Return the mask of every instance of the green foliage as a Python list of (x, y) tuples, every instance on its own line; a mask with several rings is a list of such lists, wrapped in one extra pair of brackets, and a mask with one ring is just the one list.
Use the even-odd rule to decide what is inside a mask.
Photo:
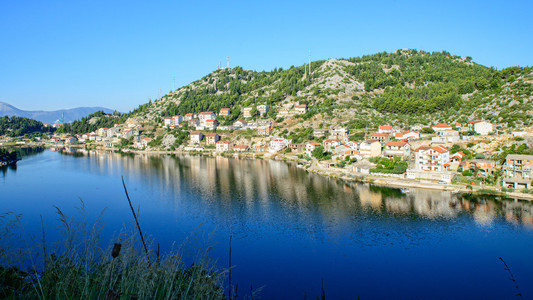
[(407, 162), (402, 160), (399, 158), (392, 159), (384, 158), (377, 158), (375, 161), (377, 160), (377, 166), (369, 171), (376, 173), (402, 174), (406, 172), (408, 166)]
[(288, 135), (288, 139), (291, 139), (294, 144), (302, 143), (306, 141), (313, 140), (313, 132), (314, 132), (313, 128), (309, 127), (307, 128), (297, 128)]
[(464, 170), (462, 173), (462, 175), (466, 177), (471, 176), (474, 174), (469, 170)]
[(46, 132), (52, 132), (56, 129), (44, 127), (43, 123), (39, 121), (32, 119), (21, 117), (14, 116), (12, 117), (5, 116), (0, 118), (0, 136), (5, 135), (13, 137), (23, 136), (27, 134), (38, 133), (40, 134)]
[(325, 152), (323, 147), (321, 146), (320, 145), (311, 152), (311, 156), (320, 160), (327, 160), (331, 159), (331, 153), (329, 152)]
[(508, 154), (516, 154), (533, 155), (533, 148), (529, 148), (526, 144), (522, 144), (519, 146), (512, 144), (514, 145), (508, 146), (510, 147), (505, 146), (502, 148), (500, 153), (493, 156), (493, 159), (498, 160), (502, 163), (503, 163)]
[(421, 132), (425, 134), (433, 134), (435, 132), (433, 128), (429, 127), (426, 127), (422, 128)]
[[(118, 113), (111, 115), (107, 114), (102, 111), (98, 111), (94, 113), (82, 118), (81, 120), (77, 120), (70, 123), (63, 124), (57, 131), (59, 133), (81, 134), (85, 133), (92, 132), (100, 128), (110, 128), (117, 124), (124, 123), (128, 115), (121, 115)], [(91, 123), (89, 122), (92, 118), (96, 118)]]
[(360, 132), (356, 133), (350, 136), (349, 139), (351, 141), (360, 141), (364, 140), (365, 136), (365, 133), (363, 132)]
[(2, 148), (0, 148), (0, 162), (12, 162), (17, 160), (18, 159), (17, 152), (13, 150), (10, 150), (12, 151)]
[(176, 139), (174, 142), (173, 146), (176, 147), (178, 147), (185, 143), (189, 138), (189, 132), (180, 128), (177, 128), (173, 130), (172, 133)]

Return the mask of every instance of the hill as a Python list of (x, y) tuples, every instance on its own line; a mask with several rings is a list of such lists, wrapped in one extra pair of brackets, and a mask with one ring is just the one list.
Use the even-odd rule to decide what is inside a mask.
[(97, 107), (81, 107), (69, 109), (65, 109), (53, 111), (27, 111), (19, 109), (9, 104), (4, 102), (0, 102), (0, 117), (4, 116), (8, 116), (10, 117), (15, 116), (28, 118), (36, 120), (46, 124), (51, 124), (61, 119), (64, 113), (64, 122), (71, 122), (79, 119), (97, 111), (103, 111), (107, 113), (113, 113), (113, 110), (107, 108)]
[(506, 127), (529, 125), (533, 109), (533, 73), (531, 67), (514, 67), (498, 70), (474, 63), (470, 57), (463, 58), (444, 51), (430, 53), (421, 51), (405, 49), (389, 53), (385, 52), (361, 57), (312, 62), (310, 74), (306, 73), (307, 66), (290, 67), (287, 71), (280, 68), (269, 72), (244, 70), (240, 67), (216, 70), (201, 79), (168, 94), (154, 102), (139, 107), (132, 115), (149, 122), (154, 121), (159, 122), (162, 117), (205, 111), (217, 112), (222, 108), (232, 108), (232, 114), (221, 121), (227, 124), (242, 117), (242, 107), (267, 103), (272, 107), (268, 116), (275, 119), (281, 109), (290, 108), (297, 104), (307, 104), (310, 110), (302, 118), (305, 126), (329, 126), (342, 125), (351, 128), (374, 127), (383, 122), (393, 125), (404, 126), (417, 123), (426, 124), (433, 122), (463, 122), (473, 119), (487, 119)]

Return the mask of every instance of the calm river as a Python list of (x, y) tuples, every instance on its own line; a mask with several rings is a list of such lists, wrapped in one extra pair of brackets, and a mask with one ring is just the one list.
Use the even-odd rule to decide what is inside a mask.
[(261, 288), (261, 299), (314, 299), (321, 294), (321, 281), (327, 299), (404, 299), (515, 299), (516, 290), (499, 258), (503, 258), (511, 268), (525, 300), (533, 298), (533, 205), (528, 202), (487, 198), (461, 199), (447, 192), (414, 189), (405, 195), (395, 189), (379, 188), (363, 184), (348, 184), (306, 172), (284, 162), (189, 156), (123, 156), (112, 153), (94, 152), (72, 155), (47, 151), (24, 157), (15, 168), (5, 168), (0, 170), (0, 213), (10, 211), (21, 214), (28, 232), (39, 232), (42, 214), (46, 230), (52, 233), (58, 225), (54, 204), (67, 214), (75, 217), (82, 198), (90, 219), (94, 219), (104, 208), (105, 236), (107, 242), (125, 227), (132, 228), (132, 217), (121, 182), (123, 175), (135, 208), (140, 207), (140, 220), (143, 231), (165, 250), (189, 240), (201, 247), (212, 247), (211, 255), (222, 269), (228, 266), (229, 236), (232, 235), (232, 284), (238, 284), (238, 294), (241, 299), (249, 298), (250, 287)]

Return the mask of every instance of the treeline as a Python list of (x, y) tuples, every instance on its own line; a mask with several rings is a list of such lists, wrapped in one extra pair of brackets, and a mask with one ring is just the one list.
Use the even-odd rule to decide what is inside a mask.
[(349, 73), (364, 83), (366, 92), (373, 91), (377, 89), (384, 89), (383, 94), (378, 94), (370, 104), (375, 109), (382, 112), (405, 114), (418, 114), (429, 113), (454, 108), (458, 109), (462, 105), (461, 96), (476, 91), (484, 91), (488, 90), (496, 92), (500, 91), (505, 83), (514, 81), (519, 76), (532, 70), (529, 68), (511, 67), (500, 71), (473, 63), (470, 57), (464, 59), (444, 51), (431, 53), (413, 50), (401, 50), (393, 53), (383, 53), (348, 59), (348, 60), (356, 65), (346, 67)]
[[(128, 116), (116, 112), (112, 115), (107, 114), (102, 111), (98, 111), (94, 113), (82, 118), (81, 120), (77, 120), (70, 123), (63, 124), (57, 131), (59, 133), (81, 134), (85, 133), (92, 132), (100, 128), (110, 128), (117, 124), (124, 123)], [(94, 117), (95, 119), (91, 121)]]
[(42, 122), (32, 119), (21, 117), (14, 116), (12, 117), (5, 116), (0, 118), (0, 135), (6, 135), (12, 137), (23, 136), (27, 134), (39, 133), (48, 132), (53, 132), (55, 129), (45, 127)]

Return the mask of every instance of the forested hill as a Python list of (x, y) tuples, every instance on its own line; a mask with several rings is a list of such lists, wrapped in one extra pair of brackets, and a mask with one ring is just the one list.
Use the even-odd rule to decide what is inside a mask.
[(47, 132), (51, 132), (55, 129), (47, 127), (44, 127), (43, 123), (39, 121), (27, 118), (21, 117), (11, 117), (5, 116), (0, 118), (0, 136), (6, 135), (7, 136), (14, 137), (32, 134), (39, 134)]
[(154, 102), (139, 107), (133, 114), (149, 120), (158, 120), (162, 117), (193, 112), (210, 111), (218, 112), (222, 108), (232, 108), (232, 115), (223, 121), (228, 123), (241, 117), (241, 109), (248, 105), (267, 104), (273, 108), (268, 116), (274, 117), (279, 109), (291, 103), (308, 104), (309, 110), (304, 119), (317, 115), (326, 115), (340, 122), (348, 122), (356, 116), (363, 116), (367, 120), (380, 118), (400, 122), (431, 121), (456, 121), (460, 119), (482, 118), (500, 122), (504, 121), (511, 125), (527, 123), (532, 110), (533, 73), (531, 67), (514, 67), (498, 70), (477, 64), (469, 57), (463, 58), (444, 51), (431, 53), (414, 50), (398, 50), (392, 53), (380, 53), (353, 58), (311, 62), (311, 75), (305, 72), (309, 66), (293, 66), (288, 69), (279, 68), (269, 72), (244, 71), (241, 67), (217, 70), (199, 80), (166, 95)]

